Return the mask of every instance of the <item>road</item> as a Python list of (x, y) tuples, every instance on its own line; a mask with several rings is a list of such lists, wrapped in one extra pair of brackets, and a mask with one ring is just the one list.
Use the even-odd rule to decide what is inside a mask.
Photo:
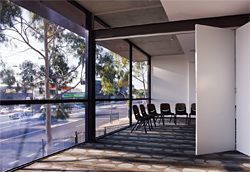
[[(52, 123), (52, 128), (53, 142), (51, 147), (46, 153), (45, 145), (45, 141), (46, 136), (44, 124), (44, 121), (35, 119), (18, 120), (14, 120), (9, 123), (4, 123), (0, 125), (0, 166), (0, 171), (4, 171), (6, 170), (28, 162), (52, 153), (66, 148), (75, 145), (75, 132), (78, 132), (79, 141), (84, 141), (85, 124), (85, 120), (83, 111), (79, 112), (81, 111), (72, 113), (71, 117), (64, 121), (57, 121)], [(97, 108), (96, 127), (101, 126), (110, 122), (110, 111), (109, 106), (101, 106)], [(127, 108), (124, 104), (119, 107), (114, 109), (113, 110), (112, 114), (119, 114), (118, 117), (123, 118), (127, 116)], [(118, 119), (116, 115), (114, 119)]]

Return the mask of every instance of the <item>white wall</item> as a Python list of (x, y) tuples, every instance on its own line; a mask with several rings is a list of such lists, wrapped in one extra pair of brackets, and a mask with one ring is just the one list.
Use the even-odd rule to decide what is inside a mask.
[(200, 25), (196, 25), (196, 77), (197, 99), (196, 137), (196, 155), (234, 150), (235, 142), (235, 108), (234, 110), (235, 102), (235, 36), (234, 31), (228, 29), (224, 29)]
[(189, 82), (188, 78), (189, 72), (189, 65), (188, 61), (185, 57), (185, 55), (173, 55), (171, 56), (166, 56), (152, 57), (152, 82), (152, 102), (156, 104), (158, 109), (159, 109), (159, 107), (160, 103), (167, 102), (165, 103), (170, 103), (172, 110), (173, 113), (174, 111), (174, 107), (175, 103), (180, 102), (186, 103), (187, 107), (189, 107), (188, 103), (189, 103), (188, 95), (189, 95), (188, 89), (189, 87)]
[(236, 110), (237, 128), (237, 135), (236, 133), (237, 139), (237, 150), (241, 152), (250, 156), (250, 23), (249, 23), (236, 30), (236, 86), (237, 90), (236, 97), (237, 112)]

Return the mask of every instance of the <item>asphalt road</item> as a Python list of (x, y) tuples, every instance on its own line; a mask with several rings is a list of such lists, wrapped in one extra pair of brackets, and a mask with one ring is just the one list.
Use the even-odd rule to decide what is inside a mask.
[[(66, 148), (75, 145), (75, 132), (79, 132), (79, 141), (84, 141), (85, 124), (85, 120), (83, 112), (81, 110), (81, 115), (79, 111), (71, 115), (75, 118), (71, 118), (66, 121), (57, 121), (52, 124), (52, 130), (53, 142), (51, 147), (46, 153), (45, 143), (44, 141), (46, 137), (45, 129), (44, 125), (44, 121), (40, 120), (16, 120), (8, 124), (4, 124), (0, 125), (0, 164), (0, 171), (4, 171), (17, 166), (28, 162), (52, 153)], [(103, 107), (97, 108), (96, 126), (100, 126), (110, 122), (110, 109)], [(127, 117), (127, 109), (122, 105), (117, 109), (113, 109), (112, 113), (117, 114), (119, 113), (119, 118)], [(77, 118), (77, 116), (82, 116), (82, 118)], [(112, 118), (116, 119), (117, 115)]]

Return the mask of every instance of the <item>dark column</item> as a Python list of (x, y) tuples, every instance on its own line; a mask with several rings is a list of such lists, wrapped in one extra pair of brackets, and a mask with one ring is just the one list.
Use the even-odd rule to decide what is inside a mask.
[(129, 124), (131, 127), (132, 123), (132, 98), (133, 100), (132, 93), (132, 67), (133, 55), (132, 50), (133, 52), (133, 47), (131, 43), (129, 43)]
[(152, 99), (151, 94), (151, 56), (148, 56), (148, 93), (149, 103), (151, 103), (151, 97)]
[(88, 36), (86, 39), (86, 44), (87, 62), (87, 66), (86, 70), (87, 78), (86, 83), (87, 81), (87, 89), (86, 87), (88, 98), (88, 104), (86, 109), (85, 122), (85, 141), (88, 142), (95, 142), (96, 135), (95, 130), (95, 120), (96, 116), (95, 105), (95, 58), (96, 44), (93, 30), (94, 24), (94, 17), (91, 13), (86, 15), (86, 28), (88, 31)]

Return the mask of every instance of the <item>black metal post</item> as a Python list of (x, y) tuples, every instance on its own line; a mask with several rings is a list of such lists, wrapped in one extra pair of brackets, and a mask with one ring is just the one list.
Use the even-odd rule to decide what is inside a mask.
[(95, 58), (96, 44), (93, 30), (94, 26), (94, 16), (90, 13), (89, 12), (86, 16), (86, 28), (88, 31), (88, 36), (86, 40), (87, 70), (86, 69), (87, 77), (87, 81), (86, 79), (87, 84), (87, 88), (86, 88), (88, 96), (88, 104), (86, 109), (85, 122), (85, 141), (88, 142), (94, 142), (96, 141), (95, 124), (96, 120), (95, 101)]
[(133, 102), (132, 103), (133, 98), (132, 91), (132, 69), (133, 53), (133, 47), (131, 43), (129, 43), (129, 124), (131, 127), (132, 123), (132, 104)]
[(152, 99), (151, 94), (151, 87), (152, 89), (151, 84), (151, 68), (152, 70), (151, 65), (151, 56), (148, 56), (148, 93), (149, 103), (151, 103), (151, 97)]

